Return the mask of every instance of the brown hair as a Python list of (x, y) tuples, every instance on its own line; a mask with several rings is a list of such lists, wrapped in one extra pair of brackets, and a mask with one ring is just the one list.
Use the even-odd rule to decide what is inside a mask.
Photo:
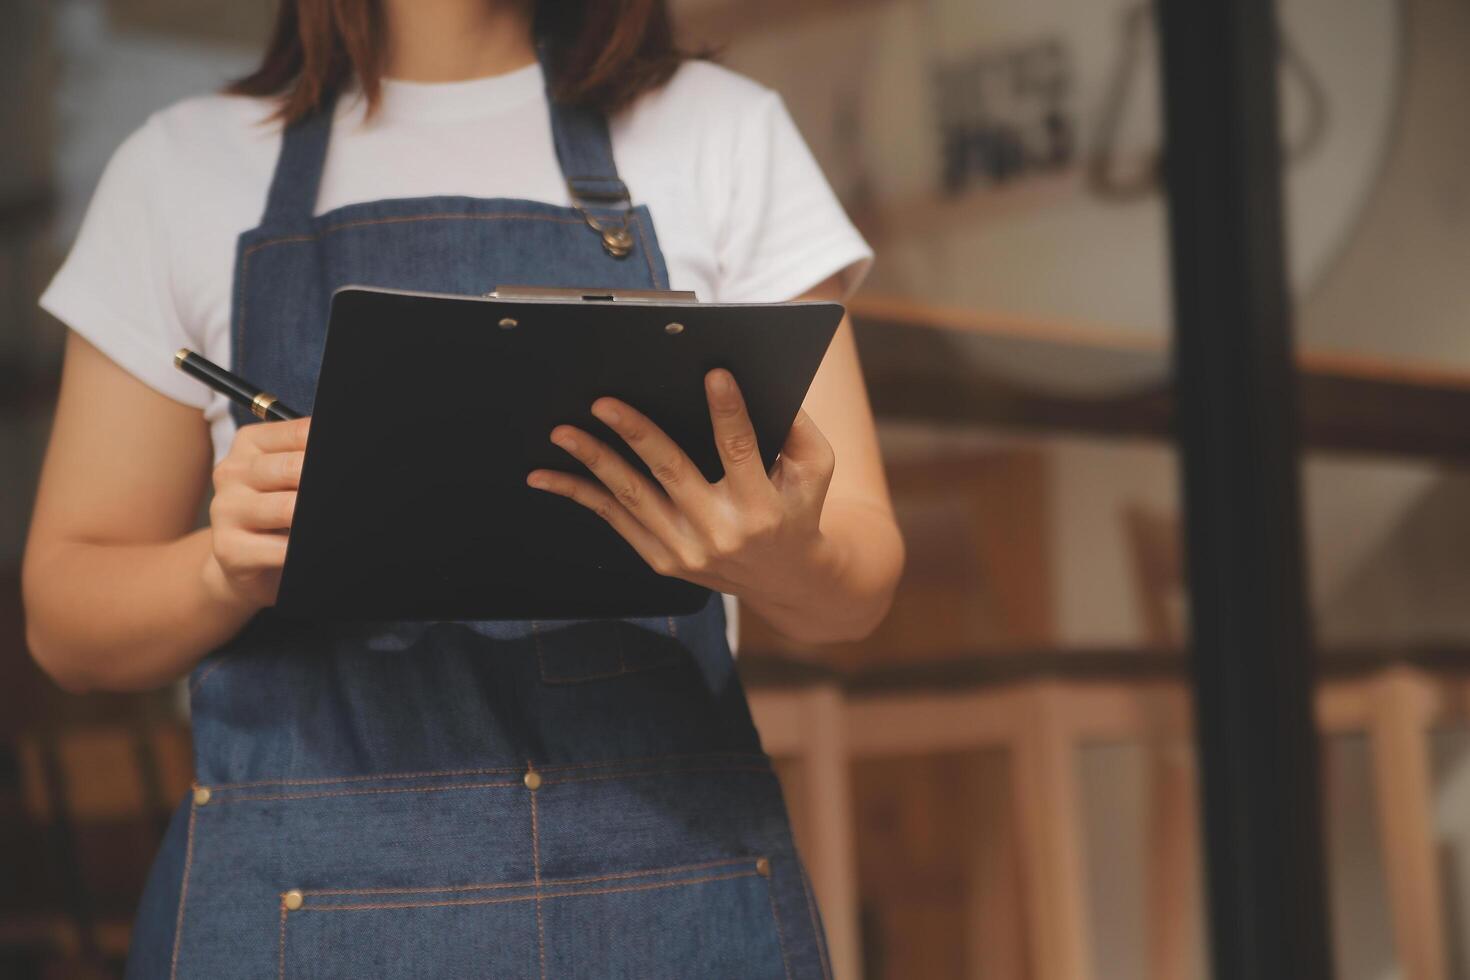
[[(705, 57), (708, 53), (688, 54), (676, 47), (666, 0), (535, 0), (535, 36), (546, 42), (552, 93), (558, 101), (614, 112), (645, 91), (663, 84), (687, 57)], [(319, 106), (325, 96), (356, 74), (367, 97), (370, 111), (379, 103), (385, 46), (385, 24), (380, 0), (280, 0), (275, 25), (264, 57), (257, 70), (227, 87), (229, 93), (280, 98), (279, 117), (289, 124), (305, 116)]]

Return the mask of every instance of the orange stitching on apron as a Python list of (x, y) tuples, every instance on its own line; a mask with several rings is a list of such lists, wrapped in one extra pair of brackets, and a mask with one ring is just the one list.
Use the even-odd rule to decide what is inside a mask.
[(235, 351), (243, 351), (246, 317), (246, 297), (245, 286), (250, 258), (257, 252), (275, 245), (316, 241), (325, 236), (343, 230), (381, 224), (444, 220), (536, 220), (567, 224), (581, 224), (583, 219), (523, 213), (486, 214), (455, 213), (404, 216), (345, 222), (325, 227), (319, 232), (307, 235), (284, 236), (255, 243), (241, 252), (239, 273), (236, 284), (239, 316), (234, 335)]
[(584, 219), (514, 212), (501, 214), (482, 214), (458, 212), (454, 213), (409, 215), (341, 222), (323, 227), (319, 232), (307, 235), (284, 236), (259, 242), (247, 248), (243, 254), (247, 257), (255, 252), (276, 244), (316, 240), (339, 231), (368, 226), (444, 220), (537, 220), (568, 224), (582, 224)]
[[(320, 912), (385, 910), (506, 904), (537, 900), (534, 896), (475, 899), (459, 899), (431, 902), (369, 903), (346, 905), (304, 905), (297, 912)], [(754, 869), (722, 875), (713, 875), (667, 882), (659, 882), (599, 889), (562, 892), (541, 892), (541, 900), (648, 891), (712, 882), (757, 877), (758, 873)]]
[(348, 796), (428, 792), (513, 787), (520, 784), (512, 781), (458, 784), (443, 786), (382, 788), (298, 794), (264, 795), (244, 795), (222, 798), (218, 802), (275, 801), (312, 799)]
[[(263, 780), (228, 783), (209, 783), (211, 790), (220, 791), (268, 786), (316, 785), (376, 780), (429, 778), (439, 776), (484, 775), (523, 773), (523, 767), (446, 770), (273, 780)], [(733, 759), (763, 761), (767, 759), (762, 753), (678, 753), (653, 756), (539, 766), (540, 773), (614, 767), (620, 765), (632, 765), (679, 759)]]
[(410, 223), (418, 221), (457, 220), (537, 220), (576, 225), (583, 223), (582, 219), (525, 213), (512, 212), (503, 214), (456, 213), (398, 216), (344, 222), (326, 227), (322, 230), (323, 235), (358, 227), (388, 224)]
[[(546, 980), (545, 930), (542, 909), (542, 885), (539, 840), (539, 832), (537, 790), (533, 789), (529, 790), (532, 831), (534, 891), (539, 963), (541, 980)], [(528, 761), (528, 772), (535, 772), (534, 765)]]
[(784, 931), (782, 927), (774, 895), (774, 891), (770, 886), (770, 879), (767, 878), (767, 892), (770, 903), (773, 921), (775, 925), (786, 980), (791, 980), (791, 972), (784, 937)]
[(228, 790), (269, 786), (314, 785), (355, 782), (379, 779), (408, 779), (441, 776), (491, 775), (521, 773), (524, 768), (516, 767), (448, 770), (402, 773), (354, 775), (348, 776), (300, 778), (299, 779), (267, 780), (210, 784), (211, 790)]
[[(521, 784), (515, 781), (456, 784), (441, 786), (378, 788), (295, 794), (259, 795), (243, 795), (220, 797), (218, 803), (284, 801), (366, 795), (437, 792), (494, 788), (510, 788)], [(722, 767), (688, 767), (638, 771), (590, 776), (569, 776), (547, 781), (546, 785), (650, 776), (698, 773), (729, 773), (733, 772), (770, 773), (770, 767), (726, 766)]]
[(285, 968), (286, 928), (288, 911), (283, 897), (281, 903), (278, 948), (278, 980), (285, 980)]
[(247, 259), (255, 253), (269, 247), (280, 244), (312, 242), (319, 239), (320, 235), (313, 232), (313, 234), (284, 236), (259, 242), (247, 248), (242, 254), (242, 259)]
[[(384, 894), (443, 894), (481, 890), (491, 890), (529, 887), (527, 882), (467, 884), (457, 886), (303, 890), (303, 896), (330, 896)], [(732, 858), (673, 867), (630, 871), (603, 875), (556, 879), (549, 882), (552, 887), (559, 887), (658, 875), (669, 875), (749, 863), (751, 858)], [(548, 883), (543, 879), (543, 886)]]
[(189, 876), (192, 864), (195, 820), (197, 804), (191, 804), (187, 836), (186, 855), (179, 899), (179, 906), (176, 917), (175, 934), (171, 960), (170, 980), (177, 976), (177, 964), (180, 948), (187, 896)]

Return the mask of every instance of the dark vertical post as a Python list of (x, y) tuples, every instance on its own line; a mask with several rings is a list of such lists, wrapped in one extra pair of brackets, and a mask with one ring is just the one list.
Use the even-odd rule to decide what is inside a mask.
[(1167, 181), (1172, 263), (1176, 421), (1182, 466), (1193, 641), (1192, 674), (1200, 756), (1213, 969), (1215, 980), (1328, 980), (1330, 970), (1317, 745), (1312, 713), (1313, 662), (1301, 533), (1296, 392), (1283, 238), (1274, 5), (1270, 0), (1158, 0), (1162, 52)]

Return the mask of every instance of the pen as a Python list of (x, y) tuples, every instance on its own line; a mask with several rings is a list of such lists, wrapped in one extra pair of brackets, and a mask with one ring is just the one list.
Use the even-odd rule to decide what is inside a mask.
[(282, 403), (276, 396), (257, 387), (200, 355), (186, 348), (182, 348), (174, 355), (174, 365), (180, 370), (233, 400), (250, 408), (252, 413), (262, 420), (290, 420), (300, 418), (301, 414)]

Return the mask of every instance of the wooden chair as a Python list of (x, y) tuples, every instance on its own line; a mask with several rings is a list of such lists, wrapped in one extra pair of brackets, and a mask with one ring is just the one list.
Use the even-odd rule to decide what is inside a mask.
[[(1138, 732), (1149, 712), (1173, 710), (1098, 675), (1080, 684), (1068, 681), (1075, 657), (1042, 654), (1053, 646), (1045, 458), (1034, 451), (1003, 447), (978, 455), (889, 463), (896, 506), (910, 546), (910, 562), (891, 618), (874, 638), (854, 649), (838, 648), (829, 657), (846, 670), (845, 743), (849, 761), (932, 755), (952, 751), (1000, 750), (1009, 760), (1010, 817), (955, 850), (971, 862), (965, 969), (974, 978), (1030, 976), (1034, 980), (1089, 980), (1094, 969), (1087, 902), (1077, 750), (1086, 738), (1117, 733), (1121, 713)], [(974, 655), (976, 649), (1039, 651), (1016, 655)], [(811, 856), (814, 869), (841, 853)], [(751, 631), (755, 649), (768, 649), (761, 634)], [(1021, 895), (1020, 914), (1014, 910), (1017, 885)], [(757, 713), (766, 696), (757, 688)], [(822, 871), (850, 881), (846, 872)]]
[[(968, 972), (973, 977), (1027, 976), (1034, 980), (1091, 980), (1097, 969), (1089, 911), (1079, 751), (1091, 741), (1126, 741), (1144, 745), (1147, 760), (1146, 957), (1148, 980), (1191, 980), (1202, 957), (1203, 920), (1196, 778), (1184, 657), (1187, 615), (1179, 530), (1174, 515), (1139, 506), (1125, 507), (1121, 518), (1129, 548), (1145, 642), (1136, 651), (1059, 651), (1050, 637), (1044, 462), (1033, 453), (1001, 449), (970, 458), (942, 457), (892, 463), (890, 477), (910, 548), (910, 565), (890, 622), (869, 642), (817, 653), (783, 648), (753, 620), (741, 623), (746, 645), (742, 674), (768, 651), (826, 666), (805, 680), (777, 679), (751, 684), (753, 710), (786, 782), (794, 818), (831, 932), (838, 977), (855, 977), (860, 955), (849, 763), (958, 751), (999, 750), (1009, 759), (1010, 820), (971, 845)], [(1445, 980), (1447, 966), (1429, 808), (1428, 725), (1462, 710), (1464, 689), (1419, 667), (1329, 656), (1322, 662), (1330, 672), (1317, 693), (1318, 726), (1325, 734), (1364, 732), (1370, 739), (1395, 941), (1407, 980)], [(990, 524), (975, 500), (1010, 520)], [(999, 936), (997, 922), (1022, 936)], [(1021, 915), (1009, 906), (1019, 888)], [(973, 653), (1000, 647), (1013, 655)]]
[[(1045, 491), (1048, 476), (1043, 455), (1034, 449), (999, 446), (938, 454), (897, 446), (898, 459), (889, 459), (889, 479), (911, 555), (902, 587), (887, 620), (869, 640), (814, 650), (788, 644), (754, 616), (741, 613), (742, 671), (751, 690), (752, 709), (768, 752), (777, 758), (797, 833), (825, 919), (837, 980), (854, 980), (863, 974), (853, 808), (841, 681), (843, 673), (893, 663), (896, 657), (933, 659), (974, 646), (1032, 644), (1044, 641), (1051, 625)], [(797, 664), (753, 679), (744, 666), (762, 658)]]
[[(968, 679), (957, 671), (929, 676), (932, 686), (906, 693), (885, 688), (892, 679), (850, 692), (847, 710), (847, 748), (854, 759), (999, 748), (1010, 756), (1015, 858), (1020, 874), (1024, 947), (1019, 957), (1004, 947), (999, 958), (978, 947), (967, 958), (969, 977), (1025, 976), (1035, 980), (1090, 980), (1095, 974), (1083, 836), (1081, 830), (1082, 805), (1077, 752), (1083, 742), (1133, 737), (1149, 723), (1139, 693), (1157, 694), (1158, 680), (1139, 679), (1133, 687), (1102, 679), (1118, 666), (1116, 657), (1080, 666), (1098, 670), (1098, 679), (1062, 680), (1058, 659), (1020, 654), (1004, 658), (1013, 661), (1014, 677), (983, 669)], [(977, 868), (984, 877), (973, 885), (972, 931), (984, 932), (986, 915), (994, 914), (997, 894), (1009, 900), (1006, 855), (994, 852), (1012, 845), (1000, 838), (981, 850)], [(1079, 661), (1101, 660), (1089, 654), (1066, 654)]]
[[(1319, 660), (1324, 672), (1316, 696), (1317, 725), (1321, 735), (1367, 734), (1370, 745), (1379, 833), (1381, 838), (1395, 946), (1405, 980), (1448, 980), (1442, 889), (1437, 866), (1432, 814), (1433, 791), (1429, 739), (1431, 725), (1452, 716), (1464, 695), (1460, 683), (1405, 663), (1335, 664), (1339, 658), (1329, 653)], [(1197, 797), (1193, 788), (1193, 753), (1187, 750), (1175, 755), (1178, 772), (1157, 761), (1153, 767), (1152, 812), (1155, 839), (1163, 843), (1150, 854), (1150, 919), (1160, 926), (1149, 944), (1154, 980), (1183, 978), (1200, 938), (1200, 888)], [(1181, 648), (1184, 643), (1184, 576), (1177, 519), (1134, 505), (1124, 511), (1139, 589), (1140, 613), (1152, 640), (1162, 648)], [(1188, 703), (1182, 692), (1171, 695), (1181, 706), (1167, 727), (1149, 726), (1153, 739), (1179, 744), (1189, 731)]]

